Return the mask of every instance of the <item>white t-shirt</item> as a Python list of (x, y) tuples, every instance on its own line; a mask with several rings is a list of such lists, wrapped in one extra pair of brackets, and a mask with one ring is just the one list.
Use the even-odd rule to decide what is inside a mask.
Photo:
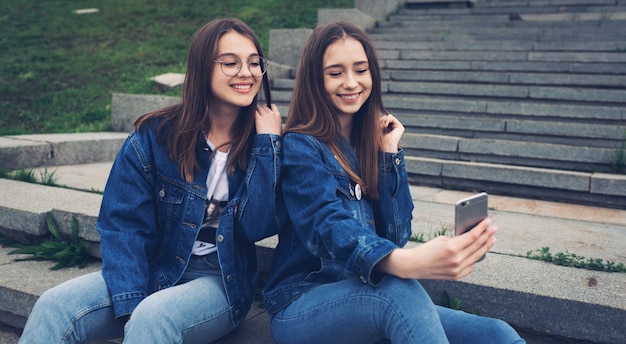
[[(201, 227), (201, 231), (207, 228), (217, 228), (222, 215), (222, 207), (228, 199), (229, 195), (227, 170), (226, 166), (229, 152), (220, 152), (208, 139), (207, 143), (214, 153), (206, 181), (208, 199), (203, 223)], [(196, 240), (191, 254), (198, 255), (206, 255), (217, 251), (217, 247), (213, 244), (208, 242)]]

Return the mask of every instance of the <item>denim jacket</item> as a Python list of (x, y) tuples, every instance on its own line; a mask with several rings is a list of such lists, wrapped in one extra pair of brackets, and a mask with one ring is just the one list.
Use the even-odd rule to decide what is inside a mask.
[[(102, 272), (112, 298), (116, 318), (130, 314), (145, 297), (159, 290), (173, 286), (179, 281), (190, 259), (192, 247), (202, 223), (207, 199), (206, 180), (210, 165), (210, 150), (204, 141), (197, 148), (201, 168), (195, 172), (191, 184), (185, 181), (176, 162), (170, 159), (166, 147), (158, 140), (155, 129), (159, 124), (153, 122), (130, 134), (121, 148), (113, 165), (105, 190), (97, 223), (103, 260)], [(256, 252), (254, 242), (277, 233), (279, 221), (275, 211), (275, 192), (280, 175), (282, 152), (280, 135), (260, 134), (255, 137), (246, 172), (238, 169), (229, 177), (229, 199), (218, 226), (216, 240), (223, 281), (230, 306), (231, 319), (235, 325), (244, 319), (252, 303), (256, 287), (257, 271)]]
[[(385, 276), (374, 269), (375, 265), (393, 250), (406, 244), (410, 236), (413, 204), (409, 189), (404, 159), (402, 150), (395, 154), (379, 152), (379, 200), (373, 200), (359, 194), (359, 188), (349, 177), (326, 145), (311, 136), (295, 133), (289, 133), (283, 137), (283, 170), (282, 188), (289, 219), (279, 232), (280, 240), (273, 257), (271, 275), (264, 291), (264, 300), (268, 311), (272, 314), (284, 307), (303, 293), (317, 285), (334, 282), (349, 278), (357, 278), (375, 288)], [(351, 148), (346, 140), (342, 140), (340, 147), (354, 171), (358, 173), (356, 152)]]

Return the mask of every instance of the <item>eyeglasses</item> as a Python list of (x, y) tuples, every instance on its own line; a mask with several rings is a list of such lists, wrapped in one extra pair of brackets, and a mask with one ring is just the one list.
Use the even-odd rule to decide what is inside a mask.
[[(220, 63), (222, 72), (227, 76), (232, 77), (237, 75), (241, 70), (243, 64), (240, 58), (234, 55), (223, 55), (219, 60), (213, 61), (216, 63)], [(250, 72), (254, 77), (260, 77), (266, 73), (267, 69), (268, 63), (263, 57), (259, 56), (253, 56), (247, 61), (247, 65)]]

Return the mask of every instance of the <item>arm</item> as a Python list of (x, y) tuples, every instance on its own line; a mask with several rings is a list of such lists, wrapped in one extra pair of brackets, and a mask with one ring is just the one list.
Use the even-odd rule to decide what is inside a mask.
[(257, 241), (278, 233), (278, 229), (286, 216), (279, 188), (279, 183), (282, 165), (282, 144), (280, 135), (282, 130), (280, 111), (273, 104), (271, 109), (265, 106), (259, 106), (255, 116), (255, 123), (257, 131), (247, 168), (244, 183), (244, 191), (238, 215), (245, 235), (250, 241)]
[(410, 192), (403, 151), (399, 150), (399, 141), (405, 130), (402, 124), (393, 116), (389, 114), (381, 117), (379, 121), (381, 149), (379, 153), (378, 174), (379, 178), (378, 187), (379, 198), (374, 204), (376, 219), (376, 227), (379, 235), (390, 240), (402, 248), (408, 241), (412, 232), (411, 224), (414, 205)]
[(140, 145), (137, 134), (133, 132), (122, 146), (114, 163), (106, 186), (97, 223), (100, 239), (103, 265), (102, 272), (112, 297), (116, 317), (120, 317), (131, 313), (134, 309), (149, 293), (147, 283), (148, 279), (147, 248), (151, 243), (156, 241), (155, 202), (152, 192), (151, 182), (144, 171), (139, 157), (136, 150)]
[(490, 219), (485, 219), (470, 231), (462, 235), (452, 238), (441, 236), (421, 245), (411, 248), (400, 248), (393, 251), (378, 264), (377, 269), (382, 272), (402, 278), (413, 279), (433, 279), (454, 280), (459, 279), (472, 272), (475, 262), (481, 257), (494, 245), (496, 240), (493, 236), (497, 228), (490, 225)]
[[(486, 219), (469, 232), (463, 235), (452, 238), (441, 236), (424, 244), (411, 248), (396, 248), (390, 254), (380, 261), (376, 268), (381, 272), (409, 279), (459, 279), (471, 272), (476, 261), (494, 245), (495, 241), (493, 237), (497, 227), (489, 227), (490, 220)], [(383, 174), (379, 180), (379, 201), (377, 205), (377, 214), (381, 214), (381, 219), (377, 222), (379, 234), (389, 238), (400, 246), (404, 246), (411, 233), (410, 226), (410, 213), (413, 208), (404, 167), (404, 158), (399, 160), (401, 152), (393, 156), (394, 164), (398, 166), (397, 173), (391, 173)], [(400, 138), (404, 131), (402, 124), (392, 115), (385, 115), (380, 118), (381, 138), (381, 146), (387, 163), (389, 154), (397, 152)], [(387, 208), (393, 208), (393, 212), (387, 211)], [(381, 227), (386, 230), (381, 232)]]

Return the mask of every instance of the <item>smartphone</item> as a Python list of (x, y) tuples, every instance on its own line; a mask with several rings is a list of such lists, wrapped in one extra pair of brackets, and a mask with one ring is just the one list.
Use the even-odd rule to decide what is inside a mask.
[[(271, 109), (271, 88), (269, 82), (269, 77), (266, 72), (264, 76), (263, 77), (263, 81), (262, 81), (264, 92), (265, 98), (265, 102), (267, 106), (267, 107)], [(268, 65), (263, 65), (265, 66), (261, 66), (266, 70), (268, 67)]]
[[(483, 220), (488, 217), (488, 194), (484, 192), (459, 200), (455, 206), (455, 235), (460, 235), (471, 229)], [(486, 257), (484, 255), (477, 261), (481, 261)]]

